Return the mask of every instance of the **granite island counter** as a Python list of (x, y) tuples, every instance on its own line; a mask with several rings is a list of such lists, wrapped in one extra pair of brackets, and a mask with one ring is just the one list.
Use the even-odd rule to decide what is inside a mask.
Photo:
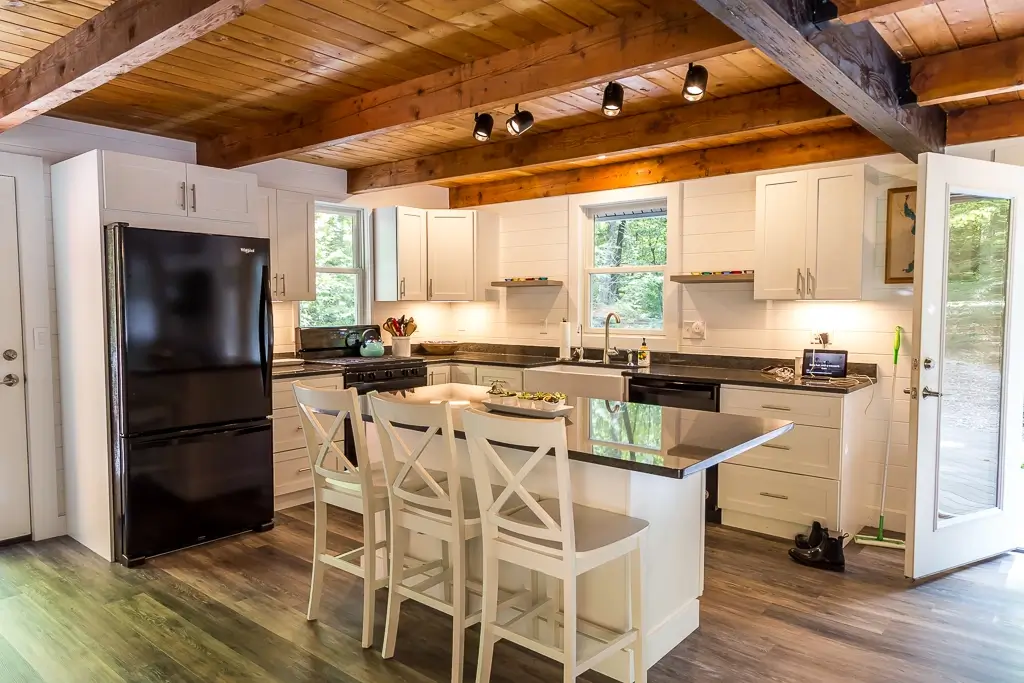
[[(576, 503), (641, 518), (649, 522), (644, 555), (644, 618), (646, 666), (653, 666), (699, 626), (699, 599), (703, 591), (704, 545), (704, 470), (792, 430), (792, 422), (571, 396), (567, 400), (575, 408), (566, 422), (573, 496)], [(626, 560), (595, 569), (580, 577), (577, 596), (579, 618), (610, 629), (623, 629), (627, 621)], [(459, 466), (464, 477), (471, 476), (468, 449), (460, 429), (462, 411), (470, 407), (481, 408), (487, 388), (447, 383), (389, 394), (411, 403), (449, 403), (453, 411)], [(541, 497), (557, 495), (553, 458), (538, 465), (524, 481), (526, 489)], [(630, 655), (620, 651), (596, 669), (622, 682), (630, 679)], [(369, 408), (369, 399), (361, 397), (371, 458), (380, 459), (380, 445)], [(500, 583), (507, 589), (519, 589), (530, 581), (529, 574), (502, 566)], [(420, 560), (438, 559), (440, 552), (435, 543), (412, 543), (409, 553)], [(510, 447), (498, 448), (501, 456), (519, 466), (533, 453)], [(435, 437), (439, 449), (425, 453), (422, 461), (427, 467), (442, 467), (441, 440)], [(470, 542), (469, 577), (480, 577), (479, 551), (471, 549), (478, 539)]]

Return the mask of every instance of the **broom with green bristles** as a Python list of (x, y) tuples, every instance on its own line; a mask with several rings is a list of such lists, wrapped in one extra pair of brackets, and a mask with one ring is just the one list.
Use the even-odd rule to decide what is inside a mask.
[(881, 499), (877, 534), (871, 535), (863, 534), (855, 536), (854, 541), (859, 544), (899, 549), (905, 549), (905, 542), (894, 538), (886, 538), (884, 534), (885, 508), (887, 480), (892, 438), (892, 417), (895, 404), (896, 378), (899, 353), (903, 328), (898, 325), (895, 330), (893, 353), (892, 387), (890, 401), (890, 417), (887, 432), (886, 448), (885, 452), (881, 490)]

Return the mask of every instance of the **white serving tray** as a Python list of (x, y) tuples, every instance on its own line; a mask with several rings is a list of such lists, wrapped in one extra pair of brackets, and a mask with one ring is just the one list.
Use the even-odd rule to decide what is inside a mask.
[(542, 402), (526, 399), (506, 398), (502, 399), (486, 399), (481, 402), (488, 411), (548, 419), (558, 417), (568, 416), (575, 406), (565, 404), (558, 406), (554, 404), (549, 408), (534, 408), (533, 404)]

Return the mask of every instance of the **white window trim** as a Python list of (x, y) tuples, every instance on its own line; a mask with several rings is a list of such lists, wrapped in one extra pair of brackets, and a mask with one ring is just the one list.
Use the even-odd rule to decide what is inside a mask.
[[(602, 217), (597, 211), (585, 211), (586, 215), (584, 235), (582, 235), (583, 250), (583, 292), (581, 316), (586, 334), (604, 334), (604, 327), (596, 328), (591, 326), (591, 292), (590, 288), (591, 274), (629, 274), (647, 272), (661, 273), (663, 277), (663, 293), (662, 328), (611, 327), (609, 334), (620, 337), (626, 336), (661, 337), (666, 336), (667, 317), (666, 292), (668, 265), (668, 254), (666, 254), (666, 264), (658, 266), (593, 267), (595, 223)], [(601, 213), (611, 213), (615, 206), (601, 207)], [(622, 206), (625, 211), (631, 208), (627, 205)]]
[[(339, 215), (352, 215), (355, 221), (353, 229), (353, 260), (356, 266), (352, 267), (339, 267), (317, 266), (314, 261), (314, 293), (315, 289), (316, 274), (321, 273), (344, 274), (352, 274), (357, 276), (356, 313), (356, 324), (365, 324), (370, 316), (369, 267), (366, 247), (368, 236), (366, 211), (360, 208), (346, 206), (327, 202), (317, 201), (315, 205), (315, 213), (333, 213)], [(296, 307), (297, 325), (301, 319), (301, 306), (302, 302)]]

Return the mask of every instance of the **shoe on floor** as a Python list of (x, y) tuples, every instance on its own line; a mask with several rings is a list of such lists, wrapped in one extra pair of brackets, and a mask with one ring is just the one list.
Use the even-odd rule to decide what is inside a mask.
[(835, 539), (824, 533), (818, 546), (807, 549), (793, 548), (789, 550), (789, 556), (798, 563), (810, 567), (839, 572), (845, 572), (845, 559), (843, 541), (846, 535)]
[(818, 546), (821, 542), (823, 536), (828, 538), (829, 534), (828, 529), (823, 527), (818, 521), (814, 521), (809, 534), (797, 534), (795, 538), (795, 544), (797, 549), (810, 549)]

